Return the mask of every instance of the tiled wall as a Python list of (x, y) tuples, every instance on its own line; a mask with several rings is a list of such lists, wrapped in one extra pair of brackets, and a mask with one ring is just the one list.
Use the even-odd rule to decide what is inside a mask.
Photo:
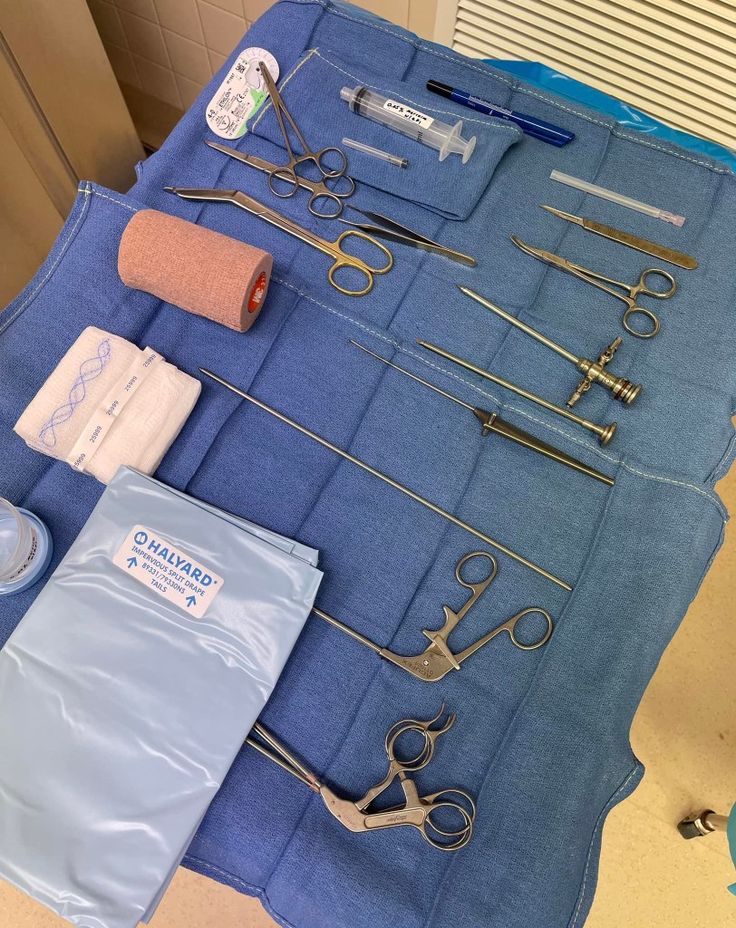
[[(187, 108), (224, 61), (251, 22), (271, 5), (272, 0), (87, 0), (118, 80), (137, 88), (180, 109)], [(437, 0), (362, 0), (361, 5), (384, 17), (431, 38)]]

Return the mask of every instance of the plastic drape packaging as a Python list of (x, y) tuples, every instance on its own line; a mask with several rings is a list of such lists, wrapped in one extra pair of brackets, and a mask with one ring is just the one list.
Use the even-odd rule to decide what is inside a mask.
[(316, 551), (190, 498), (134, 470), (122, 467), (102, 496), (82, 532), (0, 653), (0, 875), (78, 926), (90, 928), (129, 928), (150, 917), (206, 810), (274, 686), (311, 609), (321, 579)]

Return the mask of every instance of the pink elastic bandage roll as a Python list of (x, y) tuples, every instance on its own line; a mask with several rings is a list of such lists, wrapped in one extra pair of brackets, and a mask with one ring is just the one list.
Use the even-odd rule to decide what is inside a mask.
[(203, 316), (237, 331), (245, 331), (252, 326), (259, 314), (265, 300), (273, 262), (271, 255), (255, 247), (174, 216), (154, 210), (141, 210), (132, 217), (121, 238), (118, 256), (118, 269), (120, 277), (127, 286), (148, 292), (165, 301), (194, 314)]

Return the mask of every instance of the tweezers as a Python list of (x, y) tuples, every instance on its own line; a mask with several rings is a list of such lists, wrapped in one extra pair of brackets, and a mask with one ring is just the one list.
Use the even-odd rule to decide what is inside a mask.
[(350, 208), (381, 225), (375, 225), (368, 223), (357, 223), (344, 219), (338, 220), (380, 238), (418, 248), (441, 255), (470, 267), (475, 267), (477, 263), (474, 258), (461, 252), (448, 248), (421, 234), (377, 212), (365, 211), (352, 206)]

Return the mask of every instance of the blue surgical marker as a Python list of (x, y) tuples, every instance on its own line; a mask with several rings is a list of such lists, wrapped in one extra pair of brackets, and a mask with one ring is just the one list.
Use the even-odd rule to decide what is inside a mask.
[(429, 80), (425, 83), (428, 90), (486, 115), (510, 121), (519, 126), (524, 133), (540, 140), (559, 147), (564, 146), (575, 138), (575, 134), (537, 118), (513, 111), (488, 102), (467, 92), (433, 80)]

